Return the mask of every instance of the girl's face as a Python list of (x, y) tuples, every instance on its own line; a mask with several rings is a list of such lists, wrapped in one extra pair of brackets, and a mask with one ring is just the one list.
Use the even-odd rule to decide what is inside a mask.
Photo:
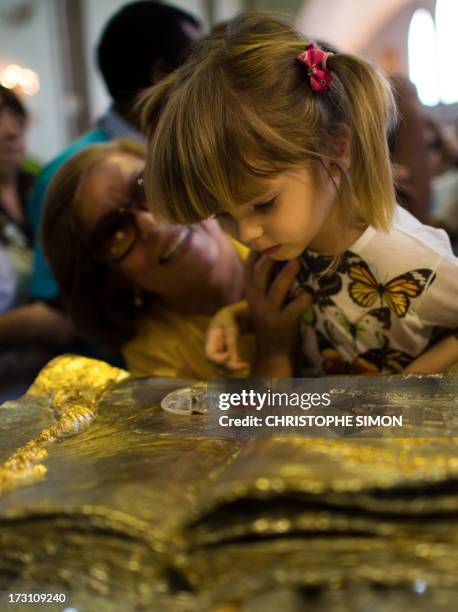
[(267, 182), (267, 189), (262, 199), (242, 204), (232, 214), (222, 213), (217, 216), (224, 229), (251, 249), (266, 254), (276, 261), (295, 259), (307, 248), (322, 254), (333, 254), (336, 245), (337, 237), (329, 214), (336, 199), (339, 182), (339, 175), (330, 177), (327, 171), (320, 166), (314, 174), (308, 169), (303, 167), (282, 172)]
[[(228, 239), (215, 220), (209, 220), (189, 227), (159, 223), (147, 208), (137, 201), (133, 207), (134, 192), (136, 179), (144, 167), (144, 160), (129, 153), (120, 152), (111, 154), (89, 172), (80, 184), (76, 203), (78, 220), (86, 238), (96, 235), (99, 249), (104, 253), (113, 250), (124, 254), (115, 261), (105, 263), (115, 269), (135, 287), (152, 292), (165, 299), (181, 290), (185, 297), (208, 277), (220, 261), (222, 246)], [(129, 249), (124, 249), (127, 231), (111, 221), (114, 212), (129, 207), (137, 229)], [(101, 241), (107, 241), (106, 247), (102, 246)]]

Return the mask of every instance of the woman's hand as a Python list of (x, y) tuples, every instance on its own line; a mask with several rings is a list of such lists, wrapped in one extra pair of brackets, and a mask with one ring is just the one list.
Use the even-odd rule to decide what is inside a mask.
[(252, 375), (262, 376), (291, 377), (293, 372), (292, 362), (293, 356), (298, 344), (300, 318), (303, 313), (313, 302), (312, 296), (302, 290), (292, 299), (286, 300), (292, 292), (296, 276), (300, 268), (299, 260), (289, 261), (270, 284), (274, 261), (269, 257), (251, 253), (247, 261), (247, 272), (246, 293), (251, 313), (255, 335), (257, 351)]

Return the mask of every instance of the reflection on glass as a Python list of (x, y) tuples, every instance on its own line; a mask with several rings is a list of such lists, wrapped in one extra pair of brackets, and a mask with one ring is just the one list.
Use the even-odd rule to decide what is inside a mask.
[(179, 415), (203, 414), (207, 412), (207, 390), (206, 385), (199, 383), (191, 387), (186, 387), (172, 392), (165, 396), (161, 402), (162, 409), (168, 412)]

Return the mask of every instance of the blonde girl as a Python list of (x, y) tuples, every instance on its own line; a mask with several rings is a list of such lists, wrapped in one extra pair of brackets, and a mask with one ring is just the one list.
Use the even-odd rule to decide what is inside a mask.
[[(297, 282), (314, 305), (302, 315), (301, 345), (307, 362), (315, 373), (391, 373), (405, 370), (444, 334), (448, 339), (434, 348), (440, 368), (458, 359), (458, 342), (450, 331), (458, 327), (458, 267), (445, 232), (425, 226), (396, 204), (386, 135), (395, 114), (391, 91), (385, 78), (367, 62), (350, 54), (326, 54), (281, 20), (267, 14), (253, 13), (241, 16), (197, 46), (189, 62), (145, 95), (143, 122), (149, 137), (145, 179), (146, 191), (157, 215), (177, 223), (191, 223), (215, 215), (231, 235), (262, 255), (257, 261), (252, 260), (249, 274), (254, 281), (249, 297), (252, 318), (263, 353), (274, 343), (272, 375), (291, 375), (293, 341), (279, 341), (283, 329), (275, 323), (292, 310), (291, 303), (284, 304), (286, 276), (297, 273)], [(277, 280), (270, 282), (271, 260), (290, 262)], [(297, 310), (298, 300), (306, 301), (303, 294), (293, 302)]]

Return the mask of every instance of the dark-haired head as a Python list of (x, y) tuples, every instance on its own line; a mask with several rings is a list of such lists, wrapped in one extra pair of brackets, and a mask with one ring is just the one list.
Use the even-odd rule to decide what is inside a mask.
[(129, 3), (113, 15), (106, 25), (99, 42), (97, 50), (98, 64), (107, 87), (118, 109), (124, 114), (128, 113), (138, 93), (156, 82), (179, 66), (185, 58), (189, 46), (198, 38), (200, 26), (199, 22), (190, 14), (179, 9), (151, 0)]
[(0, 181), (15, 176), (21, 165), (25, 156), (25, 133), (27, 114), (25, 109), (18, 96), (11, 90), (0, 85)]
[(27, 117), (27, 113), (25, 108), (19, 98), (12, 90), (0, 85), (0, 113), (5, 109), (7, 109), (25, 121)]

